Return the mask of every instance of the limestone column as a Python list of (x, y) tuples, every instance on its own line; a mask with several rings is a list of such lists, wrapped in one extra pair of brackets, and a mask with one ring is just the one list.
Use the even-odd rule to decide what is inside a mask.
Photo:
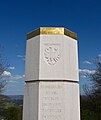
[(77, 36), (75, 33), (67, 29), (60, 27), (61, 28), (57, 28), (53, 27), (47, 28), (42, 27), (38, 29), (31, 32), (27, 34), (27, 41), (26, 58), (25, 79), (25, 86), (24, 101), (23, 116), (23, 120), (80, 120), (80, 114), (79, 85), (78, 64), (78, 53)]

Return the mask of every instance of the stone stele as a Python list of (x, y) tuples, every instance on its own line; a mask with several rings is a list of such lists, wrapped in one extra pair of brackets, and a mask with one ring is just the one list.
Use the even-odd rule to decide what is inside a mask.
[(73, 32), (69, 30), (62, 27), (59, 28), (55, 27), (42, 27), (38, 29), (31, 32), (27, 34), (27, 45), (26, 56), (25, 77), (25, 88), (24, 99), (23, 116), (23, 120), (80, 120), (80, 111), (79, 90), (79, 85), (78, 64), (78, 52), (77, 39), (77, 35)]

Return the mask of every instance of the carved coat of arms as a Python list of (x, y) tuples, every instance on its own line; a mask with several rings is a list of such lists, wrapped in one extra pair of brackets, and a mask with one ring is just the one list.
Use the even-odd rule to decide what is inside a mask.
[(58, 44), (45, 44), (44, 53), (44, 58), (47, 64), (48, 63), (50, 65), (54, 65), (59, 61), (60, 57), (60, 45)]

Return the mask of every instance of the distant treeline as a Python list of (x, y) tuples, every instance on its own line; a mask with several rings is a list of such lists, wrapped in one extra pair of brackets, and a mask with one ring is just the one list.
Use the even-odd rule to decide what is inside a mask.
[[(3, 100), (0, 104), (0, 120), (4, 119), (5, 120), (22, 120), (23, 103), (23, 95), (21, 98), (21, 95), (19, 100), (18, 98), (20, 97), (18, 96), (15, 97), (13, 96), (9, 98), (8, 96), (0, 96), (0, 101)], [(92, 97), (95, 97), (93, 96), (88, 96), (84, 95), (80, 97), (81, 99), (81, 106), (80, 104), (81, 112), (81, 120), (101, 120), (101, 106), (98, 106), (98, 100)], [(99, 102), (101, 102), (100, 100)], [(14, 99), (15, 98), (17, 99)]]

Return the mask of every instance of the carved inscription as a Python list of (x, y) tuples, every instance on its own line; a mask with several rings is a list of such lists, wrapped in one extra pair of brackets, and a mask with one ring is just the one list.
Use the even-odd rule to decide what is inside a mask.
[(63, 91), (63, 85), (59, 84), (54, 82), (55, 83), (50, 82), (52, 83), (48, 82), (47, 83), (45, 82), (39, 87), (41, 87), (40, 96), (41, 96), (40, 101), (41, 99), (40, 104), (40, 113), (41, 117), (40, 115), (41, 120), (63, 120), (64, 108), (64, 103), (63, 100), (64, 102), (63, 93), (64, 89)]

